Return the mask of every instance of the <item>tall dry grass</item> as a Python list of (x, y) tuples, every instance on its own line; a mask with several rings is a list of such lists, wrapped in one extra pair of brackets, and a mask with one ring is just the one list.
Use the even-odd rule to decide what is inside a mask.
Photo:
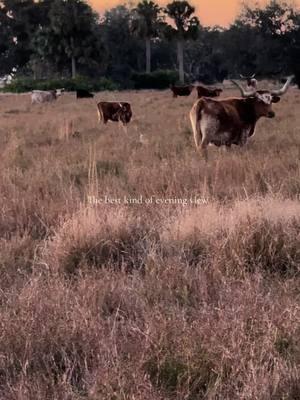
[(131, 101), (135, 118), (126, 130), (117, 124), (98, 125), (94, 99), (77, 101), (69, 93), (54, 104), (32, 107), (28, 96), (1, 95), (0, 224), (0, 399), (174, 400), (223, 399), (294, 400), (300, 398), (300, 307), (299, 303), (300, 231), (300, 178), (299, 93), (292, 89), (275, 108), (276, 119), (260, 121), (255, 136), (245, 149), (235, 148), (229, 153), (210, 146), (210, 161), (207, 165), (195, 151), (188, 119), (188, 112), (194, 99), (173, 99), (168, 92), (147, 91), (97, 94), (97, 99)]

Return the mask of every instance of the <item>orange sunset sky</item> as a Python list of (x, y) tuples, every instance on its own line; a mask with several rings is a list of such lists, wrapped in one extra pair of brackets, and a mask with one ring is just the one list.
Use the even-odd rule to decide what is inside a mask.
[[(242, 0), (192, 0), (189, 2), (196, 7), (196, 10), (202, 24), (203, 25), (217, 25), (226, 26), (231, 23), (239, 12)], [(100, 13), (107, 9), (120, 4), (126, 3), (128, 1), (116, 0), (90, 0), (89, 3)], [(251, 4), (257, 2), (261, 4), (266, 3), (266, 0), (262, 0), (254, 1), (256, 0), (250, 1), (244, 1), (244, 3)], [(157, 3), (163, 5), (167, 3), (167, 0), (157, 0)], [(294, 0), (292, 3), (296, 5), (300, 5), (300, 0)], [(137, 2), (133, 0), (129, 2), (133, 4)]]

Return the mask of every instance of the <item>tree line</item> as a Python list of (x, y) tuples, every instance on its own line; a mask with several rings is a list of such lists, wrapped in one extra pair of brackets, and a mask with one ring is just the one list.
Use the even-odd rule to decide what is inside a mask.
[(197, 80), (210, 83), (243, 74), (255, 73), (261, 77), (277, 77), (295, 73), (299, 83), (300, 69), (300, 12), (288, 3), (272, 0), (264, 8), (244, 6), (240, 14), (228, 28), (215, 27), (203, 27), (197, 16), (195, 8), (186, 1), (173, 0), (163, 8), (151, 0), (141, 0), (135, 7), (121, 5), (108, 10), (100, 16), (83, 0), (1, 0), (0, 5), (0, 75), (10, 73), (14, 67), (19, 75), (37, 78), (86, 76), (91, 78), (105, 77), (119, 83), (124, 87), (129, 87), (132, 75), (144, 72), (149, 74), (153, 71), (162, 70), (178, 71), (180, 82)]

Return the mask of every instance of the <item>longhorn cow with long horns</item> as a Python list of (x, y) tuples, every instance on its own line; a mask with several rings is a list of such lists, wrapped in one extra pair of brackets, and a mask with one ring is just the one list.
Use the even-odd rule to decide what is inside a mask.
[(247, 85), (246, 89), (249, 90), (257, 89), (257, 85), (258, 83), (255, 77), (256, 74), (249, 75), (245, 76), (241, 74), (240, 73), (240, 78), (247, 81)]
[(253, 88), (249, 91), (244, 90), (237, 82), (232, 81), (240, 90), (242, 97), (221, 99), (203, 98), (199, 99), (193, 106), (190, 112), (190, 116), (196, 148), (201, 150), (207, 161), (207, 146), (211, 143), (217, 146), (225, 145), (229, 147), (233, 144), (243, 146), (246, 142), (248, 138), (254, 134), (257, 121), (262, 117), (272, 118), (275, 117), (275, 113), (272, 109), (272, 103), (278, 103), (282, 95), (286, 93), (293, 77), (289, 77), (283, 87), (278, 90), (257, 90)]

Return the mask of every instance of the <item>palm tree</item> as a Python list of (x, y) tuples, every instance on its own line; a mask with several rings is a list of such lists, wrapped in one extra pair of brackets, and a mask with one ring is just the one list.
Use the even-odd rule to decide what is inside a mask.
[(160, 16), (161, 8), (155, 3), (151, 0), (142, 0), (133, 11), (134, 15), (132, 22), (132, 31), (137, 33), (139, 37), (145, 40), (146, 50), (146, 72), (149, 73), (151, 72), (151, 39), (152, 39), (158, 36), (159, 27), (162, 22), (162, 17)]
[(179, 68), (179, 78), (182, 83), (184, 83), (184, 55), (183, 53), (184, 41), (190, 39), (196, 39), (199, 29), (199, 22), (198, 18), (191, 15), (195, 12), (195, 8), (186, 1), (173, 0), (173, 2), (168, 4), (164, 10), (168, 17), (172, 19), (174, 23), (175, 27), (169, 25), (168, 29), (171, 36), (176, 38), (177, 42), (177, 56)]
[(97, 17), (92, 8), (83, 0), (54, 0), (49, 11), (50, 26), (44, 30), (46, 42), (48, 42), (48, 55), (50, 52), (54, 53), (56, 57), (68, 58), (71, 63), (71, 68), (72, 78), (76, 77), (77, 62), (81, 59), (87, 59), (87, 54), (92, 52), (95, 47), (97, 36), (96, 37), (97, 22), (96, 24)]

